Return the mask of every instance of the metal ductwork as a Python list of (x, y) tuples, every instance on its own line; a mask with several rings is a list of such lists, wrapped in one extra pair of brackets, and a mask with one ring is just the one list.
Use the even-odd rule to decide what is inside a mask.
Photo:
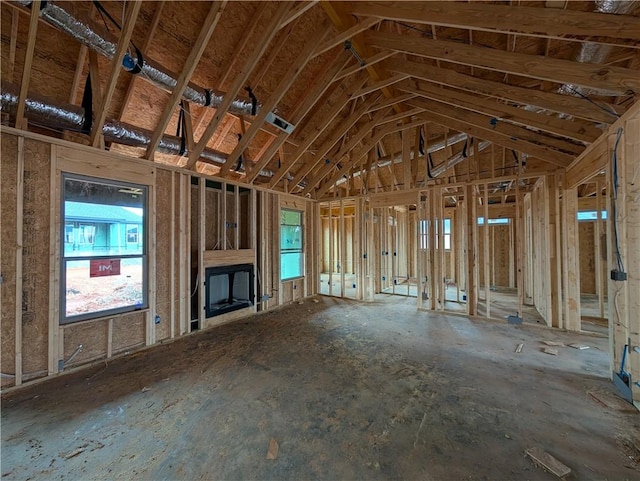
[[(25, 116), (32, 124), (57, 129), (81, 132), (85, 123), (85, 112), (83, 108), (75, 105), (60, 105), (40, 96), (29, 94), (25, 102)], [(154, 132), (114, 120), (106, 120), (102, 130), (106, 141), (136, 147), (147, 147)], [(14, 116), (18, 101), (19, 89), (16, 85), (3, 81), (0, 88), (1, 112)], [(166, 154), (188, 156), (188, 151), (183, 147), (181, 137), (165, 135), (161, 139), (157, 151)], [(200, 157), (203, 161), (215, 165), (223, 165), (227, 158), (227, 154), (206, 147)], [(265, 177), (272, 177), (274, 172), (266, 169), (260, 171), (259, 175)], [(290, 181), (292, 176), (288, 176)]]
[[(439, 165), (432, 168), (430, 172), (432, 177), (437, 177), (464, 160), (470, 155), (474, 155), (475, 146), (471, 146), (467, 155), (464, 151), (454, 155)], [(478, 152), (482, 151), (488, 147), (492, 143), (488, 141), (481, 141), (477, 146), (477, 150)]]
[[(109, 59), (113, 59), (117, 46), (117, 41), (112, 41), (102, 37), (88, 25), (81, 22), (59, 6), (50, 1), (44, 2), (40, 12), (40, 17), (56, 28), (70, 35), (84, 45)], [(149, 81), (161, 89), (172, 92), (177, 83), (177, 75), (171, 72), (151, 59), (144, 57), (139, 75), (144, 79)], [(189, 83), (183, 93), (183, 99), (199, 105), (215, 108), (221, 104), (226, 94)], [(242, 115), (255, 115), (260, 106), (254, 106), (251, 100), (242, 98), (235, 98), (228, 111)], [(127, 54), (122, 60), (123, 68), (130, 72), (137, 68), (140, 59), (132, 57)], [(16, 3), (31, 8), (32, 0), (17, 0)]]
[[(445, 149), (445, 148), (456, 144), (467, 139), (467, 134), (463, 133), (459, 133), (439, 142), (427, 146), (427, 154), (429, 154)], [(385, 167), (391, 164), (397, 164), (402, 162), (402, 152), (382, 157), (370, 168), (372, 169)], [(347, 181), (344, 177), (335, 182), (337, 186)], [(354, 177), (362, 175), (364, 170), (352, 173)], [(410, 153), (410, 160), (413, 160), (414, 156), (414, 150), (412, 149)]]
[[(578, 52), (574, 57), (574, 61), (582, 63), (588, 63), (601, 64), (605, 62), (613, 46), (590, 42), (583, 42)], [(614, 14), (628, 14), (632, 13), (637, 5), (637, 1), (619, 0), (595, 0), (596, 7), (595, 12), (599, 13)], [(620, 96), (619, 92), (610, 91), (598, 89), (587, 88), (571, 84), (564, 84), (559, 89), (559, 93), (574, 95), (578, 95), (615, 96)]]

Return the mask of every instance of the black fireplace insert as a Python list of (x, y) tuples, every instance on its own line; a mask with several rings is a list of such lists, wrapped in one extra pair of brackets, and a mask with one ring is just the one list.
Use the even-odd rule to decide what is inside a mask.
[(220, 266), (207, 268), (205, 272), (205, 309), (207, 318), (244, 308), (252, 306), (254, 302), (254, 266), (251, 264), (238, 264), (240, 265)]

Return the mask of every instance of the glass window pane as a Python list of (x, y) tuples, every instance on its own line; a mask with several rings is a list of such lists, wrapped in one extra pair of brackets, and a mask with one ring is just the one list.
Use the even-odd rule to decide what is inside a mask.
[(66, 307), (65, 312), (66, 317), (77, 316), (131, 306), (142, 308), (144, 303), (143, 282), (143, 258), (69, 260), (64, 263), (66, 280), (65, 303)]
[(62, 323), (99, 317), (115, 309), (120, 312), (146, 307), (146, 263), (143, 258), (146, 252), (145, 217), (147, 187), (98, 179), (80, 177), (64, 174), (62, 213), (63, 235), (61, 267), (65, 282), (61, 284), (62, 312)]
[(288, 279), (303, 276), (303, 254), (299, 252), (294, 252), (292, 253), (281, 253), (281, 279)]

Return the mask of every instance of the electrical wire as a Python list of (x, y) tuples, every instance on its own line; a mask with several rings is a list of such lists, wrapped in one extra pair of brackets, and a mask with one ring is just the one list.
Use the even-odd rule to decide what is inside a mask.
[(624, 273), (624, 264), (620, 252), (617, 220), (617, 206), (618, 190), (619, 186), (618, 181), (618, 176), (617, 153), (618, 147), (623, 131), (622, 127), (619, 127), (617, 131), (617, 136), (612, 155), (613, 194), (612, 211), (614, 240), (617, 265), (619, 271)]
[(620, 118), (621, 116), (616, 112), (612, 109), (607, 108), (601, 105), (594, 101), (588, 96), (568, 85), (567, 86), (571, 92), (579, 96), (588, 101), (597, 107), (603, 110), (611, 115), (617, 117), (615, 118)]

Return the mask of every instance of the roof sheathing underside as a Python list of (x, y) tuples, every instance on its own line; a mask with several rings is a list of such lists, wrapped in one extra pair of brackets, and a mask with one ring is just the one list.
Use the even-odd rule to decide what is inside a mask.
[[(564, 83), (402, 52), (398, 52), (378, 64), (334, 82), (300, 120), (296, 129), (261, 167), (273, 172), (288, 166), (288, 177), (304, 174), (300, 187), (279, 181), (270, 187), (314, 195), (314, 188), (351, 164), (340, 178), (339, 190), (363, 192), (359, 172), (370, 162), (402, 153), (402, 132), (396, 129), (369, 146), (371, 135), (386, 126), (423, 122), (404, 131), (412, 150), (421, 136), (427, 145), (460, 132), (450, 124), (442, 125), (441, 117), (426, 110), (419, 116), (399, 117), (417, 105), (410, 100), (382, 110), (368, 110), (345, 131), (343, 127), (366, 102), (374, 104), (422, 87), (443, 89), (443, 94), (471, 94), (481, 101), (522, 108), (523, 104), (453, 87), (409, 77), (394, 84), (345, 101), (345, 96), (393, 75), (394, 60), (453, 71), (471, 77), (556, 94)], [(193, 84), (226, 92), (245, 66), (246, 60), (279, 4), (262, 2), (228, 2), (191, 78)], [(210, 2), (143, 2), (132, 36), (135, 46), (149, 45), (144, 53), (170, 71), (180, 73), (211, 6)], [(472, 45), (492, 51), (508, 52), (576, 62), (583, 43), (557, 38), (485, 31), (382, 18), (367, 31), (400, 35), (408, 42), (437, 39), (457, 45)], [(80, 104), (89, 68), (89, 55), (82, 56), (80, 42), (41, 21), (38, 28), (28, 90), (62, 104)], [(293, 62), (324, 25), (328, 31), (323, 40), (334, 38), (343, 30), (323, 5), (315, 4), (276, 33), (246, 81), (262, 104), (278, 89)], [(154, 132), (171, 94), (127, 73), (121, 73), (106, 115)], [(527, 169), (561, 168), (566, 159), (575, 158), (589, 143), (530, 128), (532, 142), (562, 154), (555, 163), (496, 141), (472, 160), (486, 166), (491, 159), (502, 168), (503, 158), (527, 156)], [(309, 60), (273, 110), (287, 121), (305, 104), (306, 96), (323, 75), (339, 63), (346, 70), (358, 63), (340, 44)], [(8, 2), (2, 2), (2, 81), (20, 82), (29, 30), (29, 11)], [(609, 45), (600, 64), (636, 71), (640, 70), (640, 38), (588, 37)], [(243, 128), (249, 129), (253, 118), (227, 114), (207, 143), (207, 147), (231, 155)], [(98, 33), (118, 35), (118, 28), (97, 14), (91, 2), (65, 2), (61, 5), (78, 19), (91, 25)], [(471, 147), (461, 141), (415, 163), (414, 184), (429, 181), (428, 165), (437, 165)], [(376, 176), (367, 176), (368, 188), (388, 189), (403, 188), (403, 164), (396, 162), (376, 170)], [(638, 88), (632, 87), (618, 96), (602, 96), (593, 91), (582, 101), (621, 113), (637, 100)], [(256, 163), (281, 131), (266, 123), (245, 148), (243, 158)], [(514, 7), (554, 8), (561, 17), (564, 10), (594, 12), (595, 2), (509, 2)], [(197, 143), (216, 110), (191, 104), (190, 115)], [(607, 124), (575, 116), (565, 117), (577, 128), (582, 127), (589, 136)], [(487, 172), (465, 160), (446, 173), (446, 177), (458, 177), (474, 169)], [(111, 63), (98, 54), (98, 69), (103, 90), (107, 83)], [(137, 157), (144, 156), (147, 149), (111, 144), (109, 149)], [(19, 10), (14, 65), (10, 61), (12, 17)], [(123, 2), (103, 2), (104, 8), (122, 24)], [(338, 10), (346, 14), (346, 22), (367, 21), (367, 15), (350, 15), (351, 4), (340, 2)], [(154, 160), (185, 166), (187, 158), (157, 153)], [(86, 137), (72, 132), (57, 133), (49, 127), (42, 132), (86, 143)], [(195, 169), (215, 176), (220, 167), (199, 162)], [(166, 134), (177, 134), (178, 108), (165, 129)], [(363, 130), (369, 130), (342, 158), (335, 158)], [(231, 168), (226, 177), (243, 182), (247, 177)], [(320, 132), (301, 154), (299, 146), (315, 132)], [(353, 45), (365, 44), (366, 35), (353, 35)], [(318, 152), (335, 138), (338, 139), (319, 160)], [(254, 183), (270, 183), (270, 177), (255, 176)], [(70, 91), (75, 78), (81, 79), (75, 92)], [(367, 52), (378, 53), (382, 50), (370, 44)], [(125, 99), (128, 88), (133, 89), (126, 106)], [(394, 116), (399, 119), (385, 124), (384, 119)], [(476, 4), (501, 4), (506, 2), (472, 2)], [(364, 145), (374, 154), (362, 154)], [(372, 118), (379, 122), (371, 132)], [(159, 20), (150, 37), (156, 15)], [(287, 164), (298, 153), (296, 163)], [(533, 107), (530, 111), (549, 114)], [(336, 104), (343, 107), (334, 115)], [(292, 12), (301, 7), (291, 4)], [(638, 15), (637, 4), (631, 12)], [(489, 170), (487, 175), (501, 175)]]

